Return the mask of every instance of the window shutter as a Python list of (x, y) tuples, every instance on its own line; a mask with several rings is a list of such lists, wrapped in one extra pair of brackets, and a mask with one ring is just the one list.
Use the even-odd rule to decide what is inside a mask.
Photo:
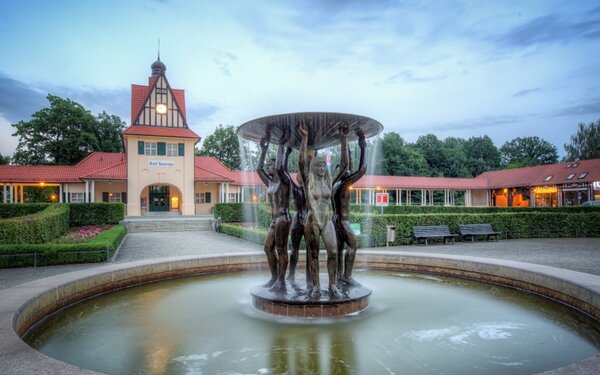
[(127, 201), (127, 193), (125, 192), (120, 193), (122, 194), (122, 203), (125, 203), (126, 205)]
[(143, 155), (145, 152), (145, 148), (144, 141), (138, 141), (138, 153), (139, 155)]
[(157, 142), (157, 155), (166, 155), (166, 143), (164, 142)]
[(109, 193), (107, 192), (103, 192), (102, 195), (102, 201), (105, 202), (109, 202)]
[(205, 203), (211, 203), (211, 194), (210, 192), (206, 192), (205, 195)]
[(185, 150), (185, 144), (183, 143), (179, 143), (178, 146), (178, 155), (180, 156), (184, 156)]

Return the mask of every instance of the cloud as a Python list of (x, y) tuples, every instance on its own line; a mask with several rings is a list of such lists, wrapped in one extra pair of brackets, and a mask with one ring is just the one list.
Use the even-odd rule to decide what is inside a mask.
[(564, 43), (579, 39), (595, 39), (600, 38), (600, 19), (599, 14), (592, 14), (592, 17), (588, 17), (588, 12), (569, 17), (552, 14), (538, 17), (511, 29), (496, 38), (496, 42), (499, 46), (511, 48), (521, 48), (544, 43)]
[(540, 87), (538, 87), (534, 88), (521, 90), (517, 92), (512, 96), (514, 97), (520, 97), (528, 95), (533, 93), (538, 92), (542, 90)]
[(409, 70), (404, 71), (400, 72), (389, 77), (385, 79), (383, 83), (409, 82), (419, 83), (437, 81), (445, 79), (448, 75), (442, 74), (435, 76), (429, 76), (419, 75), (413, 71)]
[(580, 103), (565, 107), (557, 111), (554, 115), (561, 116), (576, 116), (585, 115), (600, 114), (600, 97), (596, 97)]
[(25, 120), (29, 118), (31, 114), (42, 108), (47, 102), (45, 98), (46, 94), (30, 86), (25, 83), (12, 78), (0, 72), (0, 115), (10, 122), (16, 123), (21, 120)]
[(110, 114), (116, 114), (126, 121), (129, 120), (130, 108), (130, 94), (128, 89), (107, 89), (92, 87), (77, 88), (39, 83), (30, 84), (13, 78), (0, 72), (0, 115), (10, 122), (26, 121), (30, 119), (32, 114), (50, 105), (46, 99), (48, 93), (77, 102), (95, 114), (105, 111)]

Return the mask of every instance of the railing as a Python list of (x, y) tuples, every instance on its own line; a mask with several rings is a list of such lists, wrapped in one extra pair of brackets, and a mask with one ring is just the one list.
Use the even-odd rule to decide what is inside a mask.
[(33, 257), (33, 267), (37, 267), (38, 257), (61, 254), (80, 254), (99, 253), (103, 253), (105, 256), (105, 261), (109, 261), (110, 250), (107, 248), (103, 250), (71, 251), (63, 251), (55, 253), (49, 254), (45, 252), (36, 252), (20, 253), (4, 254), (0, 254), (0, 257)]

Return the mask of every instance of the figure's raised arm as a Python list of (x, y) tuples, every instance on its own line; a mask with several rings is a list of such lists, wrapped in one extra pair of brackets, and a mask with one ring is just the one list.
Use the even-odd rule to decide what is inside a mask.
[(307, 169), (310, 164), (310, 160), (308, 160), (308, 138), (309, 128), (308, 123), (303, 118), (299, 123), (298, 127), (298, 131), (302, 137), (302, 140), (299, 152), (299, 161), (298, 159), (299, 167), (299, 172), (302, 179), (302, 183), (304, 184), (308, 181), (307, 178)]
[(360, 149), (360, 153), (359, 164), (357, 171), (351, 174), (348, 181), (351, 185), (358, 181), (361, 177), (365, 175), (367, 166), (366, 165), (366, 141), (365, 136), (363, 131), (357, 128), (356, 133), (358, 137), (358, 144)]
[(350, 157), (348, 145), (347, 138), (349, 131), (349, 125), (345, 122), (340, 125), (340, 132), (341, 148), (340, 163), (338, 173), (334, 179), (334, 183), (343, 177), (349, 167), (349, 159)]
[(277, 159), (276, 166), (276, 170), (281, 181), (289, 185), (291, 179), (288, 172), (288, 159), (291, 152), (291, 148), (286, 146), (287, 142), (289, 141), (290, 135), (290, 131), (289, 127), (284, 127), (283, 130), (282, 135), (279, 142)]
[(264, 170), (264, 164), (269, 144), (269, 140), (268, 136), (261, 139), (260, 143), (261, 153), (259, 157), (257, 169), (257, 173), (264, 184), (268, 186), (271, 180), (269, 176)]

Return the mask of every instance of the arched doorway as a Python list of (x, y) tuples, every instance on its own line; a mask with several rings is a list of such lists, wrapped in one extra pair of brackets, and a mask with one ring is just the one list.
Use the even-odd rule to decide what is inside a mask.
[(153, 184), (145, 187), (140, 194), (141, 210), (142, 215), (149, 213), (174, 212), (181, 213), (182, 199), (182, 195), (180, 190), (175, 185), (167, 184)]

